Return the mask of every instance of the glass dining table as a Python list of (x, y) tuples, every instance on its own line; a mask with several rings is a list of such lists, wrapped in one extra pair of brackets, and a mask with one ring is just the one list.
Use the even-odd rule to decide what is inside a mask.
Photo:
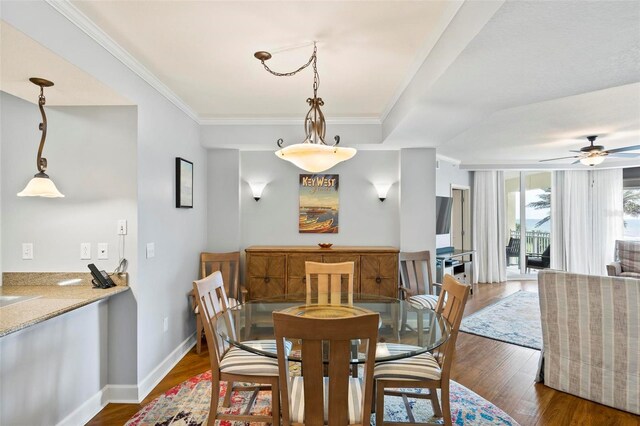
[[(403, 300), (371, 295), (353, 295), (353, 305), (328, 305), (313, 303), (307, 304), (304, 294), (281, 296), (249, 301), (231, 308), (224, 312), (216, 321), (216, 331), (222, 339), (232, 345), (251, 352), (268, 357), (277, 358), (277, 354), (273, 343), (274, 333), (272, 313), (277, 311), (302, 316), (318, 318), (333, 318), (354, 316), (372, 312), (380, 314), (380, 324), (376, 352), (376, 362), (405, 358), (432, 350), (445, 343), (450, 334), (450, 325), (442, 315), (430, 309), (417, 309)], [(363, 342), (354, 342), (354, 347), (359, 349), (352, 351), (352, 364), (365, 362)], [(295, 350), (297, 342), (292, 340), (294, 350), (289, 353), (289, 361), (301, 361), (300, 351)], [(417, 327), (419, 315), (423, 326), (420, 331)], [(271, 340), (271, 344), (267, 344), (266, 340)]]

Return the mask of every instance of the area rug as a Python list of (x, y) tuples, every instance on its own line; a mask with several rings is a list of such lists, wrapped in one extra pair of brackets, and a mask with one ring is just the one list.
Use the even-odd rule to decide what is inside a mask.
[(477, 335), (504, 342), (539, 350), (542, 346), (541, 318), (538, 293), (525, 291), (519, 291), (498, 301), (463, 319), (460, 330), (464, 332)]
[[(206, 424), (210, 400), (211, 370), (192, 378), (171, 389), (145, 406), (127, 422), (125, 426), (169, 426), (198, 426)], [(497, 407), (473, 392), (452, 380), (450, 395), (453, 425), (518, 425), (513, 419)], [(408, 421), (401, 397), (385, 397), (385, 420), (394, 421)], [(424, 400), (409, 399), (417, 421), (426, 421), (432, 418), (433, 413), (430, 403)], [(242, 412), (252, 393), (235, 391), (231, 399), (231, 407), (218, 409), (233, 414)], [(270, 414), (271, 392), (260, 392), (251, 414)], [(221, 421), (217, 423), (222, 426), (239, 426), (247, 423), (237, 422)], [(220, 382), (220, 404), (226, 391), (226, 382)], [(375, 426), (375, 418), (371, 422)], [(262, 423), (248, 423), (250, 425)]]

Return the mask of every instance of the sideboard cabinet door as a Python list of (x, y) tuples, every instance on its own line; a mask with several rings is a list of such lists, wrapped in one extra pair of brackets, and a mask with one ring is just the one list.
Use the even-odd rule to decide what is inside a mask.
[(360, 293), (365, 294), (377, 295), (394, 298), (397, 297), (398, 267), (398, 256), (393, 254), (385, 255), (377, 255), (367, 254), (361, 256), (361, 272)]
[(286, 256), (283, 254), (264, 255), (256, 254), (251, 254), (247, 259), (248, 281), (248, 299), (252, 300), (277, 296), (285, 294), (285, 274)]

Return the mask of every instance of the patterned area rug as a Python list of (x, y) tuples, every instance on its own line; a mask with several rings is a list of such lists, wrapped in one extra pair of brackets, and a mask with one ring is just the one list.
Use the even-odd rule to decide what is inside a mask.
[[(126, 426), (168, 425), (177, 426), (198, 426), (206, 424), (210, 399), (211, 371), (192, 378), (171, 389), (145, 406), (127, 422)], [(453, 425), (518, 425), (513, 419), (497, 407), (471, 391), (455, 382), (451, 382), (451, 403)], [(385, 420), (394, 421), (408, 421), (401, 397), (385, 397)], [(432, 418), (433, 413), (430, 403), (426, 401), (410, 399), (416, 421), (426, 421)], [(235, 391), (231, 399), (231, 407), (218, 409), (230, 413), (239, 413), (243, 411), (252, 393)], [(260, 392), (252, 410), (253, 414), (270, 414), (271, 396), (270, 391)], [(242, 422), (220, 421), (220, 426), (233, 426), (246, 425)], [(220, 392), (220, 404), (226, 391), (226, 383), (221, 381)], [(372, 424), (376, 425), (373, 417)], [(248, 423), (252, 425), (259, 423)]]
[(541, 318), (538, 293), (525, 291), (519, 291), (463, 319), (460, 330), (469, 333), (504, 342), (539, 350), (542, 346)]

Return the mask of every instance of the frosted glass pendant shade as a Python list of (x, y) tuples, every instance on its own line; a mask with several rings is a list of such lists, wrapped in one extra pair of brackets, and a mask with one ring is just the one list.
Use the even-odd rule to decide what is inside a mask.
[(275, 152), (276, 156), (292, 163), (298, 167), (310, 173), (318, 173), (329, 169), (339, 163), (347, 160), (353, 157), (357, 151), (355, 148), (349, 148), (335, 147), (311, 143), (300, 143), (283, 148)]
[(604, 161), (605, 157), (604, 156), (594, 155), (590, 155), (590, 156), (582, 158), (579, 160), (582, 164), (590, 166), (594, 166), (600, 164)]
[(51, 198), (56, 198), (65, 197), (57, 188), (52, 180), (44, 173), (39, 173), (30, 180), (22, 192), (17, 193), (18, 197), (37, 196)]

